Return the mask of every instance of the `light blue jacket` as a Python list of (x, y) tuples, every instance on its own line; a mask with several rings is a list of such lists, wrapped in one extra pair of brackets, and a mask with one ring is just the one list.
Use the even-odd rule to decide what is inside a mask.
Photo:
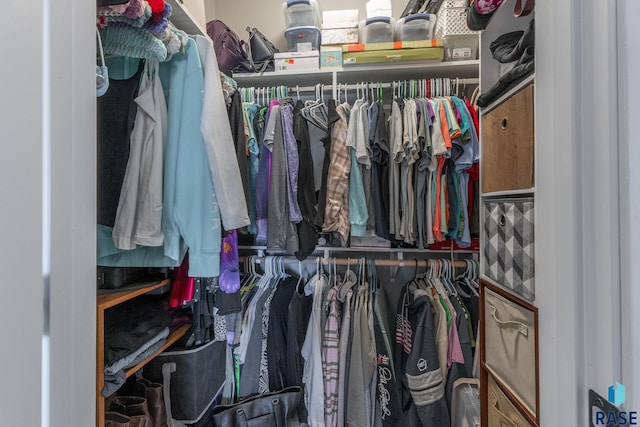
[(200, 126), (203, 105), (202, 96), (204, 89), (204, 76), (196, 43), (190, 39), (183, 55), (174, 55), (171, 61), (161, 64), (160, 75), (167, 100), (168, 112), (168, 134), (164, 169), (165, 191), (163, 225), (165, 240), (164, 251), (166, 256), (173, 258), (179, 256), (181, 238), (189, 249), (189, 275), (196, 277), (210, 277), (219, 275), (219, 261), (221, 238), (221, 220)]

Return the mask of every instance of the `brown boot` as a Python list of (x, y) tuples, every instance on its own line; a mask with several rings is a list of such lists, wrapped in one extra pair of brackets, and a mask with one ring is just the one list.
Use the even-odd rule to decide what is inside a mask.
[(116, 412), (105, 412), (105, 427), (133, 427), (131, 418), (123, 414)]
[(110, 410), (126, 415), (131, 418), (133, 427), (152, 427), (151, 418), (148, 409), (146, 399), (138, 396), (119, 396), (111, 403)]
[(167, 417), (163, 394), (163, 388), (162, 384), (149, 381), (143, 378), (139, 378), (136, 383), (137, 395), (146, 397), (148, 408), (152, 422), (152, 427), (167, 427)]

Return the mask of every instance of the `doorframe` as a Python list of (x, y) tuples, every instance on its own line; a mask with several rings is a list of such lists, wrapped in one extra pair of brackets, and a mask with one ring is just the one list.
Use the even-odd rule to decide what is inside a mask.
[(90, 426), (95, 424), (96, 314), (96, 111), (95, 76), (96, 53), (95, 2), (83, 0), (42, 0), (50, 3), (49, 27), (50, 75), (50, 187), (51, 191), (50, 210), (51, 214), (49, 320), (50, 350), (50, 412), (47, 426)]
[(640, 411), (640, 368), (637, 363), (640, 356), (640, 312), (636, 304), (640, 301), (640, 267), (637, 262), (640, 258), (640, 232), (638, 226), (640, 222), (640, 170), (633, 159), (640, 159), (640, 146), (637, 142), (636, 128), (635, 124), (640, 116), (640, 82), (636, 74), (640, 67), (640, 55), (638, 51), (637, 42), (640, 37), (640, 27), (636, 18), (640, 15), (640, 3), (634, 0), (619, 0), (617, 14), (618, 79), (620, 162), (619, 182), (620, 186), (620, 222), (621, 226), (620, 243), (621, 309), (622, 361), (621, 381), (626, 385), (626, 410)]
[(539, 1), (536, 6), (536, 238), (536, 297), (539, 310), (541, 426), (568, 425), (589, 425), (588, 390), (592, 388), (605, 396), (608, 386), (621, 377), (622, 344), (620, 312), (621, 297), (620, 256), (618, 118), (616, 31), (616, 1), (571, 0), (567, 1)]

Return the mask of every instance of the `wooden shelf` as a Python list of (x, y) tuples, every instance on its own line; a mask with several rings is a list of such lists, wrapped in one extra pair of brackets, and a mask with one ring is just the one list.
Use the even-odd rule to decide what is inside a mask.
[(130, 290), (124, 289), (121, 291), (99, 295), (97, 298), (98, 309), (104, 310), (129, 300), (167, 285), (170, 283), (170, 279), (163, 279), (165, 280), (149, 282), (147, 286), (138, 287)]
[(184, 336), (189, 329), (191, 325), (189, 324), (185, 324), (179, 328), (174, 331), (170, 333), (166, 340), (166, 343), (154, 353), (146, 359), (126, 371), (126, 378), (128, 378), (136, 372), (145, 366), (145, 365), (159, 354), (168, 348), (172, 345), (178, 340)]
[[(165, 278), (165, 280), (150, 282), (147, 284), (141, 283), (139, 287), (135, 287), (112, 293), (99, 295), (97, 298), (97, 314), (96, 365), (96, 426), (101, 427), (105, 425), (105, 413), (106, 409), (105, 398), (102, 397), (102, 390), (104, 385), (104, 315), (106, 310), (117, 305), (153, 291), (169, 284), (170, 280)], [(175, 342), (186, 333), (189, 325), (184, 326), (171, 333), (167, 339), (167, 343), (153, 355), (131, 369), (127, 370), (126, 375), (128, 377), (134, 373), (159, 353)]]

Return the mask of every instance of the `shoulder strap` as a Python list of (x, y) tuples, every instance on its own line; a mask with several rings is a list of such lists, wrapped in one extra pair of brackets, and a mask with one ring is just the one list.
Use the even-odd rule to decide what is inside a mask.
[(530, 14), (533, 10), (535, 6), (535, 0), (516, 0), (514, 8), (514, 16), (517, 17), (526, 16)]

